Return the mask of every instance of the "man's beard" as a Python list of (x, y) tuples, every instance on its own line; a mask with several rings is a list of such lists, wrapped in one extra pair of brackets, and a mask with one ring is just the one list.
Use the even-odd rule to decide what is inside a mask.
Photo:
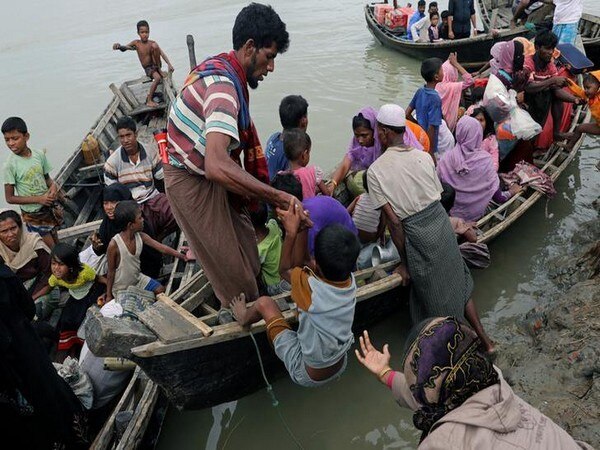
[(253, 55), (250, 65), (246, 71), (247, 82), (249, 87), (252, 89), (256, 89), (257, 88), (259, 83), (258, 79), (253, 76), (254, 71), (256, 67), (256, 55)]

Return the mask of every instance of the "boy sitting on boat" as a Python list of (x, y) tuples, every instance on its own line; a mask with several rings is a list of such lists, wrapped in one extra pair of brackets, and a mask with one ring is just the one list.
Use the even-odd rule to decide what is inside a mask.
[(153, 99), (156, 90), (164, 75), (160, 72), (161, 64), (161, 58), (167, 63), (169, 72), (173, 72), (174, 69), (166, 55), (156, 42), (149, 39), (149, 25), (147, 21), (142, 20), (137, 23), (137, 32), (140, 39), (133, 40), (128, 44), (124, 46), (118, 43), (113, 44), (113, 50), (119, 50), (122, 52), (129, 50), (135, 50), (146, 75), (153, 80), (147, 96), (146, 105), (150, 107), (156, 107), (159, 105)]
[(153, 239), (147, 234), (142, 232), (144, 220), (139, 206), (135, 201), (127, 200), (118, 203), (114, 212), (117, 226), (122, 230), (111, 239), (107, 251), (107, 260), (108, 264), (106, 298), (104, 302), (108, 302), (117, 296), (120, 291), (124, 291), (131, 285), (157, 294), (165, 292), (165, 288), (157, 281), (142, 273), (140, 269), (140, 255), (144, 244), (149, 246), (164, 254), (187, 261), (185, 255)]
[(344, 371), (347, 361), (346, 353), (353, 343), (352, 326), (356, 301), (356, 284), (352, 273), (360, 248), (358, 240), (353, 233), (340, 225), (331, 225), (321, 230), (316, 238), (314, 263), (312, 268), (302, 267), (294, 260), (296, 239), (300, 228), (299, 203), (291, 203), (288, 211), (277, 209), (278, 215), (286, 231), (280, 263), (280, 275), (291, 283), (291, 297), (298, 307), (299, 319), (298, 331), (293, 331), (272, 298), (263, 296), (247, 307), (244, 294), (233, 299), (231, 305), (234, 316), (240, 325), (246, 327), (262, 319), (266, 322), (267, 335), (277, 355), (284, 363), (293, 381), (305, 387), (316, 387), (336, 378)]

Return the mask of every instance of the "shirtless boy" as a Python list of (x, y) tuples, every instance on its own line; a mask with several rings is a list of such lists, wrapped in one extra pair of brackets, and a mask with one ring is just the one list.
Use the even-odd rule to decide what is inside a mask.
[(136, 50), (141, 64), (147, 76), (153, 79), (146, 101), (146, 105), (150, 107), (155, 107), (159, 105), (153, 101), (153, 97), (158, 85), (163, 77), (160, 70), (161, 66), (161, 57), (167, 64), (169, 72), (173, 72), (174, 69), (166, 55), (155, 41), (149, 40), (149, 25), (147, 21), (142, 20), (137, 23), (137, 31), (140, 39), (137, 39), (124, 46), (118, 43), (113, 44), (113, 50), (119, 50), (122, 52), (129, 50)]

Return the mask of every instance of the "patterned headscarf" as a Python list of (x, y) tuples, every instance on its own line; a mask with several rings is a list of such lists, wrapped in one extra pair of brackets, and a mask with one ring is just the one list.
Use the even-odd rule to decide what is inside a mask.
[(413, 415), (414, 426), (423, 431), (421, 441), (426, 437), (435, 423), (449, 412), (460, 406), (469, 398), (478, 392), (497, 383), (499, 379), (496, 371), (481, 349), (481, 343), (475, 332), (466, 324), (453, 317), (431, 319), (427, 322), (409, 348), (404, 361), (404, 373), (408, 385), (414, 398), (419, 405), (419, 409)]

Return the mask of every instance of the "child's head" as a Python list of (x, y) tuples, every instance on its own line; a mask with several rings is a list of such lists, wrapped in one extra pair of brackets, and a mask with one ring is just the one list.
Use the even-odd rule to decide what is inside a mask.
[(279, 115), (281, 124), (284, 130), (295, 128), (306, 130), (308, 125), (307, 110), (309, 105), (303, 97), (299, 95), (288, 95), (282, 99), (279, 108)]
[(418, 3), (418, 8), (417, 6), (418, 11), (420, 14), (424, 14), (426, 7), (426, 1), (424, 0), (419, 0)]
[(438, 3), (435, 1), (429, 3), (428, 11), (430, 14), (435, 12), (436, 14), (438, 11)]
[(450, 15), (448, 10), (446, 10), (441, 13), (441, 19), (443, 24), (447, 26), (448, 20), (449, 15)]
[(435, 58), (429, 58), (423, 61), (421, 65), (421, 75), (427, 83), (437, 83), (442, 81), (443, 77), (443, 70), (442, 68), (443, 62), (441, 59), (433, 57)]
[(429, 16), (430, 18), (430, 22), (432, 27), (437, 27), (439, 23), (439, 14), (436, 10), (436, 12), (431, 12)]
[(135, 121), (132, 117), (128, 116), (123, 116), (117, 120), (116, 127), (119, 140), (121, 145), (126, 151), (131, 152), (135, 151), (137, 148), (137, 125)]
[(484, 107), (479, 107), (472, 112), (471, 117), (475, 118), (481, 123), (483, 130), (483, 134), (484, 138), (491, 135), (495, 133), (494, 125), (493, 121)]
[(121, 232), (129, 229), (134, 232), (141, 232), (143, 229), (143, 223), (144, 223), (141, 210), (138, 204), (132, 200), (128, 200), (126, 201), (121, 201), (116, 205), (114, 213), (116, 226)]
[(255, 230), (260, 229), (264, 229), (268, 218), (268, 209), (266, 203), (262, 202), (259, 202), (255, 209), (251, 209), (249, 212), (250, 219), (253, 226)]
[(558, 37), (552, 31), (546, 30), (541, 30), (535, 37), (535, 41), (534, 41), (536, 52), (540, 59), (548, 64), (551, 61), (556, 47), (558, 43)]
[(64, 243), (58, 243), (52, 248), (51, 259), (51, 270), (53, 275), (58, 279), (76, 279), (82, 269), (82, 265), (79, 259), (79, 254), (77, 250), (74, 246)]
[(324, 227), (318, 234), (315, 239), (315, 259), (318, 269), (324, 278), (331, 281), (344, 281), (348, 279), (355, 266), (360, 250), (360, 244), (356, 235), (340, 224), (335, 224)]
[(587, 97), (591, 99), (598, 95), (600, 88), (600, 80), (593, 75), (589, 73), (584, 76), (583, 85), (584, 90)]
[(299, 201), (303, 200), (302, 190), (302, 186), (300, 181), (294, 174), (289, 172), (285, 172), (276, 175), (271, 182), (271, 186), (276, 189), (287, 193), (296, 197)]
[(137, 32), (142, 42), (147, 42), (149, 38), (149, 25), (147, 21), (145, 20), (141, 20), (137, 23), (136, 28), (137, 26)]
[(352, 127), (355, 138), (359, 145), (363, 147), (372, 147), (375, 143), (374, 139), (375, 137), (375, 131), (372, 126), (370, 121), (360, 112), (352, 118)]
[(10, 117), (4, 121), (1, 128), (7, 147), (14, 153), (18, 155), (22, 154), (27, 148), (27, 144), (29, 137), (27, 126), (24, 120), (19, 117)]
[(103, 207), (104, 211), (110, 220), (115, 220), (114, 211), (118, 203), (122, 201), (129, 200), (133, 200), (130, 190), (124, 185), (120, 183), (114, 183), (110, 185), (105, 187), (103, 193)]
[(292, 129), (286, 130), (282, 133), (282, 138), (284, 146), (284, 151), (288, 160), (297, 163), (304, 167), (307, 165), (310, 159), (311, 140), (308, 134), (300, 128), (296, 128)]

